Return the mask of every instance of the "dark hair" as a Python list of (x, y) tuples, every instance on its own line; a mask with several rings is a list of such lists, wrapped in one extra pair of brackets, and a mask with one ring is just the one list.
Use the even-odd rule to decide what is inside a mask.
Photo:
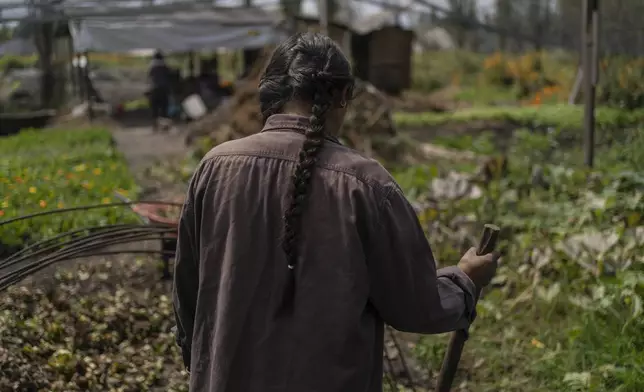
[(163, 54), (160, 50), (156, 50), (154, 54), (153, 53), (153, 58), (158, 60), (162, 60), (164, 59), (164, 55)]
[[(349, 62), (335, 42), (325, 35), (314, 33), (300, 33), (291, 37), (276, 48), (259, 83), (259, 96), (261, 111), (265, 122), (271, 115), (280, 113), (287, 102), (294, 100), (311, 104), (310, 128), (305, 132), (305, 138), (294, 173), (289, 203), (284, 215), (284, 229), (282, 246), (287, 258), (289, 274), (284, 294), (284, 302), (280, 310), (292, 310), (295, 287), (295, 268), (298, 258), (298, 249), (301, 219), (307, 199), (313, 171), (320, 150), (323, 145), (326, 114), (331, 108), (342, 105), (341, 101), (348, 98), (352, 92), (354, 81)], [(347, 88), (351, 91), (343, 98), (342, 93)]]

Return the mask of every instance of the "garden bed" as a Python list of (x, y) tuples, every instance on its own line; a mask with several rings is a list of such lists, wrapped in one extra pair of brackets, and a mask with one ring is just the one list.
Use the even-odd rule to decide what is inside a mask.
[(101, 129), (69, 130), (59, 129), (45, 132), (27, 131), (3, 139), (0, 148), (0, 236), (3, 249), (14, 249), (33, 241), (78, 228), (129, 222), (136, 219), (132, 212), (121, 207), (116, 207), (49, 215), (2, 225), (2, 221), (27, 214), (61, 208), (114, 202), (113, 197), (114, 189), (130, 194), (136, 191), (134, 181), (121, 154), (115, 150), (109, 131)]
[[(474, 129), (479, 129), (486, 124), (493, 128), (542, 127), (552, 127), (570, 129), (582, 129), (583, 110), (582, 106), (575, 106), (564, 104), (554, 105), (503, 107), (476, 107), (445, 113), (430, 112), (418, 113), (397, 112), (394, 116), (394, 120), (397, 126), (404, 129), (415, 128), (424, 129), (438, 127), (455, 127), (460, 129), (471, 125)], [(644, 122), (644, 110), (630, 112), (601, 106), (597, 111), (597, 128), (604, 128), (617, 129), (625, 127), (635, 126)]]

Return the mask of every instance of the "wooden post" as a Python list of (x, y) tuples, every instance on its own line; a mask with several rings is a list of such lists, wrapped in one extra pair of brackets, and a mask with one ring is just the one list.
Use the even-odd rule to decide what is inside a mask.
[(318, 0), (319, 8), (319, 17), (320, 33), (327, 35), (329, 34), (328, 28), (329, 20), (329, 7), (328, 0)]
[[(261, 53), (261, 49), (243, 49), (243, 76), (247, 75), (251, 70), (256, 62), (259, 58)], [(245, 7), (250, 8), (252, 7), (252, 0), (244, 0)]]
[(570, 105), (574, 105), (577, 100), (579, 93), (581, 89), (581, 85), (583, 80), (583, 71), (582, 67), (578, 67), (577, 73), (576, 74), (575, 81), (571, 90), (570, 94), (568, 98), (568, 104)]
[(94, 119), (93, 100), (93, 95), (94, 91), (91, 83), (90, 72), (90, 67), (89, 52), (85, 50), (81, 55), (79, 64), (82, 70), (82, 76), (84, 83), (85, 87), (84, 94), (84, 98), (87, 105), (87, 115), (90, 122)]
[(599, 28), (599, 0), (584, 0), (583, 7), (583, 17), (582, 24), (583, 28), (582, 37), (583, 37), (582, 44), (584, 99), (584, 116), (583, 121), (585, 133), (584, 141), (585, 161), (586, 166), (592, 168), (594, 163), (595, 123), (596, 86), (598, 81), (598, 70), (599, 66), (598, 62)]

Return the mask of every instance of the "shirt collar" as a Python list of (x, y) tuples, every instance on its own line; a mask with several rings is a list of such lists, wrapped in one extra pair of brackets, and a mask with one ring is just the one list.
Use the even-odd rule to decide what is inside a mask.
[[(308, 117), (290, 114), (276, 114), (271, 116), (267, 119), (261, 132), (280, 131), (286, 131), (284, 130), (293, 131), (303, 134), (310, 128), (310, 121)], [(341, 144), (338, 138), (332, 135), (325, 134), (325, 139), (336, 144)]]

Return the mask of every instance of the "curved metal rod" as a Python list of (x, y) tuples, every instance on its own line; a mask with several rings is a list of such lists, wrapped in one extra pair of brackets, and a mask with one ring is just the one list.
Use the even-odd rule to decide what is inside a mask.
[(149, 227), (148, 225), (142, 224), (116, 224), (114, 225), (98, 226), (94, 226), (73, 230), (58, 234), (58, 235), (41, 240), (29, 245), (14, 253), (2, 260), (0, 260), (0, 266), (3, 263), (23, 254), (27, 253), (28, 251), (37, 249), (49, 244), (55, 243), (59, 246), (61, 246), (61, 243), (56, 242), (60, 239), (69, 236), (74, 236), (74, 235), (88, 231), (99, 229), (104, 229), (120, 227), (130, 227), (134, 228), (139, 227)]
[(399, 343), (398, 342), (391, 327), (387, 326), (387, 331), (390, 339), (393, 343), (395, 347), (399, 354), (400, 362), (401, 364), (409, 385), (407, 385), (411, 388), (412, 392), (416, 392), (415, 384), (411, 373), (405, 359), (404, 354)]
[(82, 237), (72, 238), (67, 241), (59, 243), (55, 243), (46, 247), (28, 253), (23, 252), (15, 257), (13, 255), (6, 259), (0, 261), (0, 268), (4, 268), (18, 263), (27, 259), (42, 255), (51, 251), (64, 250), (71, 246), (80, 245), (89, 240), (100, 239), (104, 237), (108, 239), (110, 235), (115, 235), (124, 234), (142, 231), (146, 233), (153, 232), (162, 234), (165, 233), (174, 233), (176, 230), (164, 227), (141, 225), (131, 227), (125, 227), (119, 226), (113, 227), (107, 226), (105, 230), (86, 235)]
[(0, 290), (4, 287), (10, 286), (32, 274), (41, 270), (57, 262), (69, 259), (83, 256), (84, 252), (98, 248), (90, 246), (100, 245), (99, 249), (109, 245), (126, 243), (130, 242), (146, 240), (155, 238), (145, 238), (150, 233), (142, 233), (142, 235), (129, 236), (128, 241), (123, 241), (123, 238), (118, 238), (111, 241), (106, 241), (102, 243), (95, 244), (90, 243), (84, 245), (90, 245), (78, 248), (66, 249), (30, 263), (16, 271), (13, 271), (4, 276), (0, 276)]
[(99, 204), (75, 207), (44, 211), (34, 213), (0, 221), (0, 226), (19, 221), (29, 219), (36, 217), (49, 215), (68, 212), (89, 210), (93, 209), (114, 207), (121, 206), (129, 206), (139, 204), (168, 205), (182, 207), (183, 203), (160, 201), (130, 201), (126, 202), (120, 202), (103, 204)]
[[(123, 254), (153, 254), (164, 255), (173, 253), (173, 252), (158, 250), (124, 250), (120, 251), (113, 251), (97, 252), (91, 256), (105, 256)], [(15, 283), (13, 279), (10, 281), (6, 281), (0, 278), (0, 292), (4, 291)], [(82, 255), (78, 255), (80, 256), (68, 258), (71, 260), (77, 258), (86, 257)]]
[(394, 373), (394, 367), (392, 361), (387, 352), (386, 347), (384, 347), (383, 352), (385, 359), (385, 373), (384, 375), (387, 383), (390, 389), (395, 392), (397, 389), (397, 383), (395, 379), (396, 377)]
[[(125, 233), (118, 237), (109, 239), (103, 239), (97, 242), (92, 238), (73, 244), (62, 249), (30, 262), (33, 258), (28, 256), (19, 258), (1, 267), (4, 269), (21, 263), (28, 262), (26, 266), (19, 268), (18, 272), (24, 269), (27, 269), (40, 263), (45, 263), (51, 260), (61, 260), (71, 254), (76, 254), (88, 251), (105, 248), (106, 246), (113, 245), (123, 244), (135, 241), (154, 239), (159, 239), (163, 237), (159, 233), (144, 232), (140, 233)], [(9, 274), (17, 272), (16, 270), (8, 273)]]

